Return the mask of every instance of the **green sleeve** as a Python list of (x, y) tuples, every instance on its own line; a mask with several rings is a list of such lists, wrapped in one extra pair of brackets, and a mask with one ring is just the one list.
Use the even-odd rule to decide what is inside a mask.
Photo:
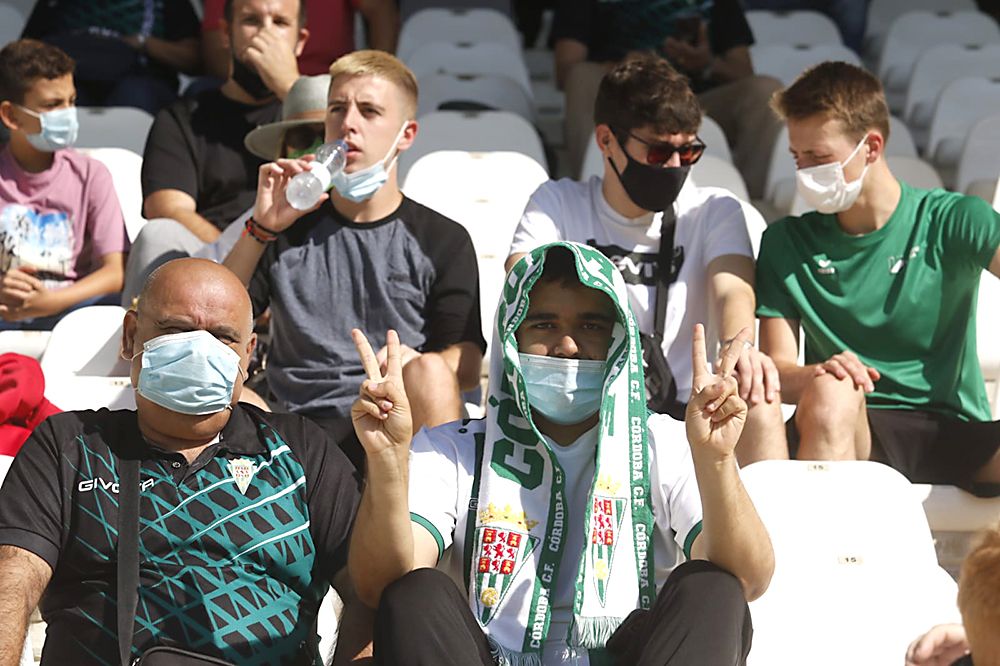
[(756, 265), (755, 287), (757, 304), (756, 316), (790, 319), (799, 319), (799, 310), (788, 288), (788, 284), (794, 277), (797, 266), (782, 225), (776, 226), (772, 225), (763, 235)]
[(976, 196), (962, 196), (957, 198), (947, 211), (947, 217), (942, 226), (943, 241), (946, 251), (944, 256), (971, 261), (975, 269), (988, 269), (1000, 243), (1000, 215), (987, 202)]

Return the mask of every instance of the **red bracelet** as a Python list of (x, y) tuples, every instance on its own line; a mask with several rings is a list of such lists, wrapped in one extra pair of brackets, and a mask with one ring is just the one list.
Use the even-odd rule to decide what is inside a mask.
[(251, 237), (259, 243), (264, 244), (276, 240), (277, 234), (269, 230), (262, 226), (251, 217), (246, 220), (243, 235)]

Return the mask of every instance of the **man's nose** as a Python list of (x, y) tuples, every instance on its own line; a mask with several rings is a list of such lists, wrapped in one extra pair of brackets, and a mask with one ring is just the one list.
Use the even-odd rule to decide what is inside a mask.
[(681, 167), (681, 161), (679, 152), (674, 151), (671, 155), (665, 164), (665, 166), (670, 167)]
[(558, 340), (553, 349), (553, 355), (557, 357), (566, 358), (577, 358), (580, 352), (579, 348), (574, 338), (570, 334), (565, 334)]

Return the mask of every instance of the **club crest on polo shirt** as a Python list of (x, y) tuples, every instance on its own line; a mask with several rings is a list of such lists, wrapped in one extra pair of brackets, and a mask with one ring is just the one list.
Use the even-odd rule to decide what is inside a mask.
[(230, 460), (227, 467), (235, 482), (237, 487), (244, 496), (257, 470), (257, 466), (253, 461), (243, 458)]

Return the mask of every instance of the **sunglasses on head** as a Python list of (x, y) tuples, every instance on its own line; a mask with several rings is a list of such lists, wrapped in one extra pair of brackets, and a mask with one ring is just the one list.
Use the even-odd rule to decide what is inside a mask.
[[(629, 131), (624, 134), (634, 139), (648, 148), (645, 160), (648, 165), (662, 166), (668, 162), (675, 153), (679, 155), (681, 166), (687, 166), (695, 164), (705, 152), (706, 144), (697, 137), (693, 142), (678, 146), (668, 143), (655, 143), (644, 140)], [(622, 136), (616, 132), (616, 136)], [(620, 141), (623, 147), (625, 143)]]
[(322, 142), (325, 134), (325, 129), (322, 123), (318, 124), (312, 124), (300, 125), (290, 128), (285, 132), (284, 139), (284, 143), (288, 150), (293, 151), (305, 150), (315, 145), (317, 141)]

